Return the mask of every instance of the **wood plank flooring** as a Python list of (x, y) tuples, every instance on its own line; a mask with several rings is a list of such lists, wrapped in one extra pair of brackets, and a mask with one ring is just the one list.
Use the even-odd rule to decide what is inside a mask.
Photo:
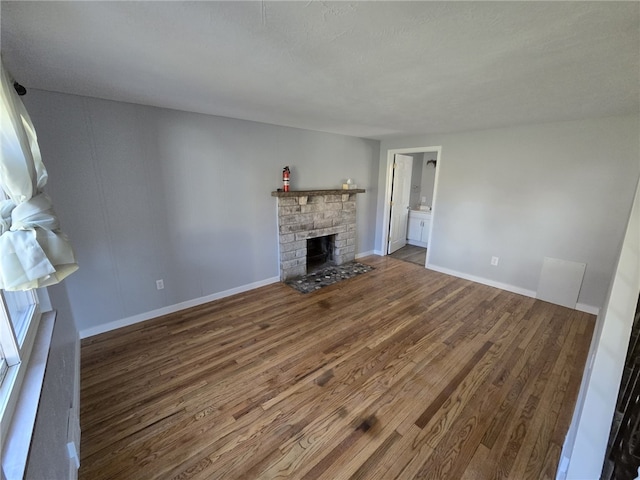
[(399, 249), (390, 255), (390, 257), (400, 260), (416, 264), (424, 267), (426, 263), (426, 255), (427, 249), (425, 248), (407, 244), (407, 245)]
[(593, 316), (435, 272), (391, 258), (373, 256), (358, 260), (374, 266), (376, 270), (305, 295), (279, 283), (87, 339), (82, 342), (81, 449), (80, 479), (464, 479), (553, 479), (577, 394), (595, 320)]

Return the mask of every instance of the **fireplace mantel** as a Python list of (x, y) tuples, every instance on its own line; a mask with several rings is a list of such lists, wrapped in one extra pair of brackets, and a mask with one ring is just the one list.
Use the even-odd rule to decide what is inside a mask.
[(270, 194), (275, 197), (300, 197), (305, 196), (328, 195), (339, 195), (346, 194), (365, 193), (365, 189), (320, 189), (316, 190), (308, 190), (290, 191), (286, 192), (282, 191), (274, 191)]

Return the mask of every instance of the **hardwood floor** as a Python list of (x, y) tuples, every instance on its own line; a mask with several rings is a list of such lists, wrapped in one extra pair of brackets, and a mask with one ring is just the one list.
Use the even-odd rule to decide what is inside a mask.
[(416, 264), (424, 267), (426, 263), (426, 255), (427, 249), (422, 247), (415, 246), (407, 244), (407, 245), (399, 249), (390, 255), (390, 257), (400, 260)]
[(414, 479), (553, 479), (570, 420), (594, 325), (593, 316), (435, 272), (391, 258), (373, 256), (358, 260), (377, 269), (305, 296), (280, 283), (84, 340), (82, 344), (81, 479)]

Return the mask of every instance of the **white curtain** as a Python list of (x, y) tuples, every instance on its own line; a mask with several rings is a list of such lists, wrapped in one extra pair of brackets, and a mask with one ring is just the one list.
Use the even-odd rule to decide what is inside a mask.
[(73, 251), (66, 237), (59, 229), (59, 222), (53, 210), (50, 198), (41, 191), (47, 181), (47, 172), (42, 161), (33, 124), (6, 71), (4, 65), (0, 62), (2, 82), (1, 89), (0, 121), (1, 133), (0, 186), (9, 199), (0, 198), (0, 289), (15, 291), (49, 286), (59, 282), (78, 268)]

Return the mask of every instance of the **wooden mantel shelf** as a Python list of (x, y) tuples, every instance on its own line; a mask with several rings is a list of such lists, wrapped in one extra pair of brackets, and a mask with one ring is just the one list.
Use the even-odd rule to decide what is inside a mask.
[(349, 194), (364, 193), (366, 189), (319, 189), (317, 190), (304, 190), (284, 192), (285, 191), (272, 191), (271, 195), (275, 197), (296, 197), (320, 195), (338, 195)]

